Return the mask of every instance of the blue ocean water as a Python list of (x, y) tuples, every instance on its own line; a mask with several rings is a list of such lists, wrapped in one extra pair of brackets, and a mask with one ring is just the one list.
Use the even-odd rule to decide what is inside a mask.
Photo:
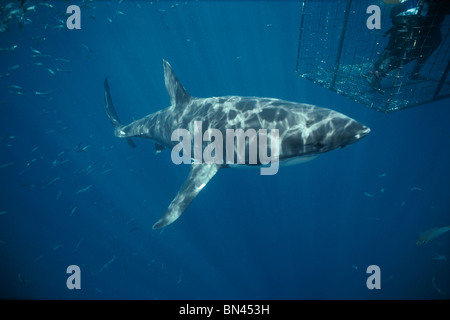
[[(21, 24), (14, 16), (0, 35), (0, 176), (0, 298), (27, 299), (442, 299), (450, 297), (450, 234), (443, 235), (423, 246), (416, 245), (417, 236), (428, 229), (450, 225), (450, 147), (450, 118), (449, 99), (387, 115), (377, 112), (298, 77), (294, 72), (297, 55), (300, 2), (294, 1), (55, 1), (39, 2), (28, 0), (26, 15)], [(108, 77), (114, 104), (124, 124), (171, 105), (164, 84), (161, 59), (169, 61), (189, 94), (201, 97), (228, 95), (265, 96), (318, 105), (339, 111), (372, 128), (371, 134), (353, 145), (327, 153), (306, 164), (281, 168), (277, 175), (261, 176), (257, 170), (221, 170), (175, 223), (161, 231), (150, 228), (162, 215), (188, 175), (188, 165), (173, 165), (168, 150), (156, 155), (152, 141), (137, 140), (135, 150), (115, 136), (104, 109), (103, 80)], [(82, 13), (81, 30), (66, 29), (67, 5), (78, 4)], [(81, 273), (81, 290), (66, 288), (67, 266), (79, 265)], [(368, 290), (366, 268), (376, 264), (381, 269), (381, 289)], [(1, 1), (3, 11), (10, 1)]]

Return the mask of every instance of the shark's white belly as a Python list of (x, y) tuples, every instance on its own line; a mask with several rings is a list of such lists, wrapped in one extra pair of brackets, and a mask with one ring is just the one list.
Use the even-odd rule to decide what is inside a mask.
[[(316, 155), (309, 155), (307, 156), (302, 156), (285, 159), (280, 161), (280, 166), (283, 167), (301, 164), (312, 160), (316, 158), (318, 156)], [(231, 164), (229, 164), (229, 167), (233, 168), (242, 169), (257, 169), (261, 167), (261, 166), (255, 165), (232, 164)], [(272, 164), (267, 164), (269, 165), (262, 165), (262, 168), (263, 167), (267, 167), (271, 165)]]

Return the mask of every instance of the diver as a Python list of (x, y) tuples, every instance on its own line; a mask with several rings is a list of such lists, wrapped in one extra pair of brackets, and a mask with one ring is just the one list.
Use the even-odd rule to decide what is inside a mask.
[(419, 73), (425, 63), (442, 41), (440, 26), (446, 14), (450, 14), (450, 1), (446, 0), (403, 0), (391, 9), (390, 16), (392, 22), (392, 26), (382, 37), (390, 36), (388, 44), (380, 55), (378, 59), (373, 65), (373, 69), (364, 76), (371, 87), (380, 93), (384, 93), (381, 84), (381, 79), (387, 75), (390, 71), (400, 68), (416, 59), (416, 63), (411, 73), (408, 77), (409, 80), (425, 80)]

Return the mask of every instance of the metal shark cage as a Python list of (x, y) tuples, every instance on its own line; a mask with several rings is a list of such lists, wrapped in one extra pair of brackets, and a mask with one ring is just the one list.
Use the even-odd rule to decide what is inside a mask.
[[(380, 54), (387, 45), (389, 38), (385, 33), (393, 26), (389, 14), (394, 5), (388, 5), (381, 1), (373, 0), (305, 0), (300, 2), (300, 24), (296, 71), (298, 75), (348, 98), (381, 112), (387, 113), (425, 104), (450, 97), (450, 83), (448, 77), (450, 66), (450, 16), (447, 15), (441, 25), (442, 42), (425, 63), (421, 71), (421, 80), (408, 80), (415, 62), (407, 63), (392, 71), (382, 80), (383, 94), (373, 89), (366, 80), (364, 76), (370, 70)], [(381, 29), (369, 29), (366, 22), (371, 15), (365, 12), (370, 5), (377, 5), (381, 10)]]

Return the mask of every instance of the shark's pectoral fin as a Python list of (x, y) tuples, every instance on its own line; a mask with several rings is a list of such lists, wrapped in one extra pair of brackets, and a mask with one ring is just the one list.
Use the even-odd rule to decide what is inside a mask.
[(162, 228), (170, 224), (180, 217), (183, 212), (192, 201), (206, 185), (222, 166), (217, 164), (192, 164), (189, 175), (183, 186), (169, 206), (164, 215), (153, 225), (153, 229), (157, 229)]

